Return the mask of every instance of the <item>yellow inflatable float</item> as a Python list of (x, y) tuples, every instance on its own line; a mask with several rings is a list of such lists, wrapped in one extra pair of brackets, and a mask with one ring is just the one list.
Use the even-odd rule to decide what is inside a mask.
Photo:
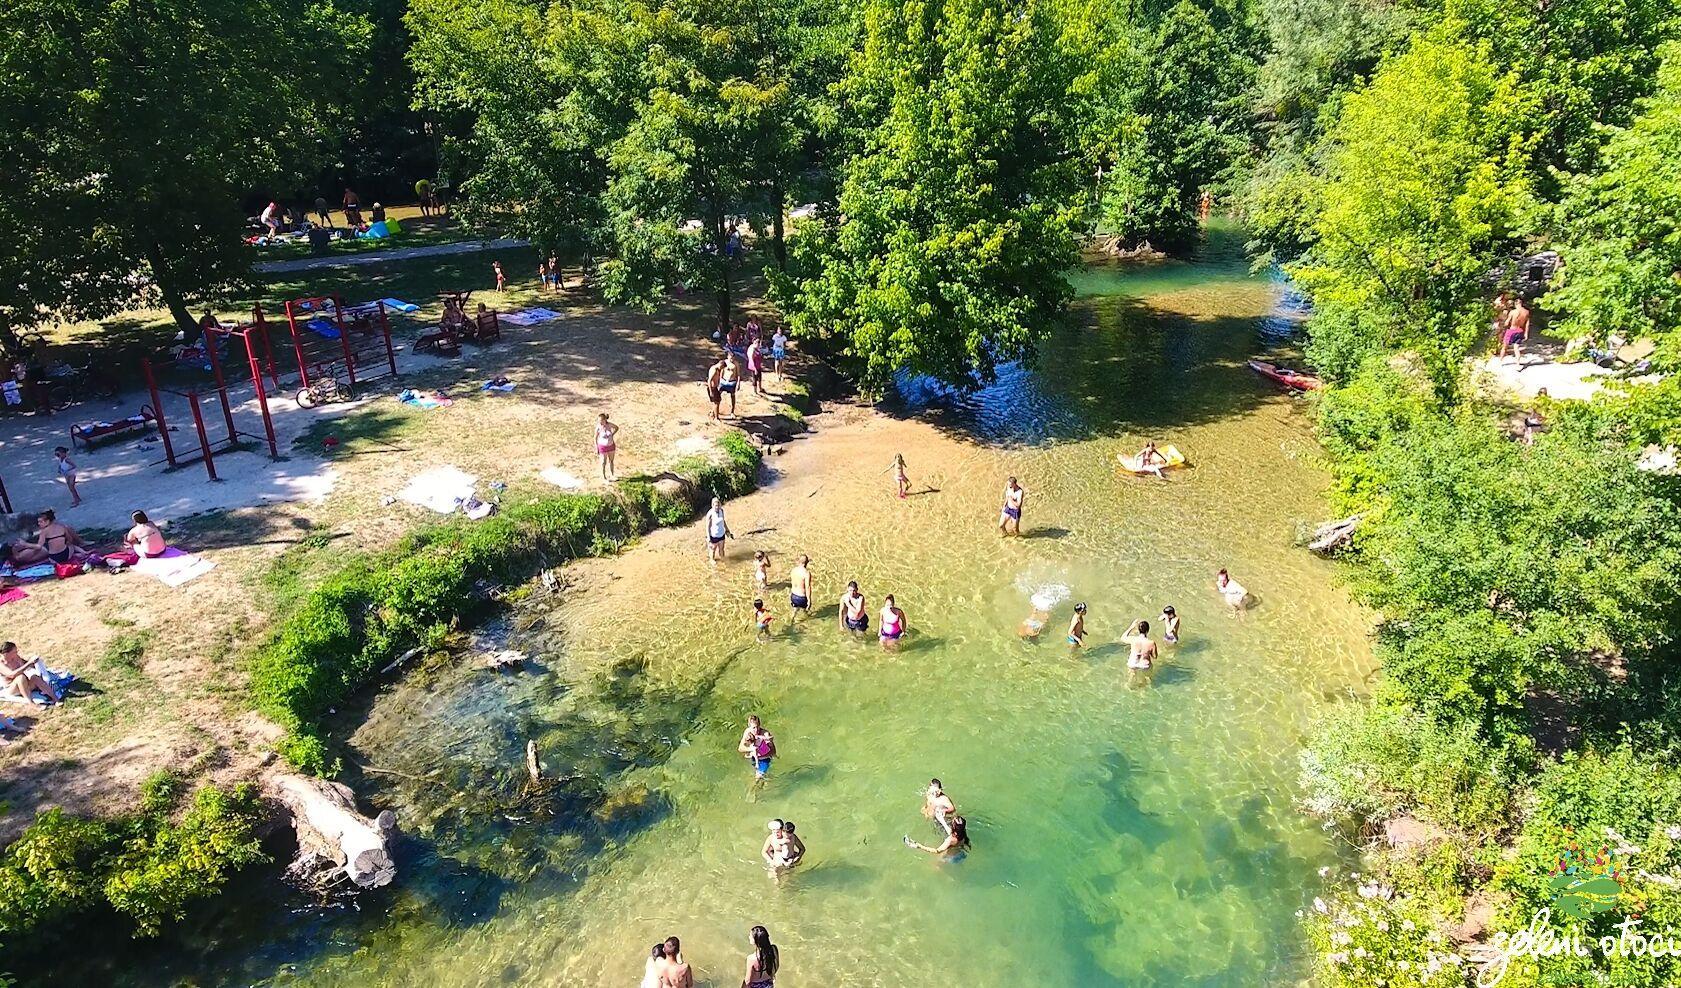
[(1136, 455), (1117, 454), (1117, 460), (1122, 468), (1134, 474), (1147, 475), (1156, 474), (1163, 470), (1185, 467), (1188, 463), (1184, 454), (1171, 444), (1158, 446), (1156, 450), (1164, 462), (1147, 466), (1142, 465)]

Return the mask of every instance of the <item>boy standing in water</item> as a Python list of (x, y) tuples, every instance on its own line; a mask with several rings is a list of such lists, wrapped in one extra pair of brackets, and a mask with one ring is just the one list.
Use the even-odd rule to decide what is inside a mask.
[(791, 614), (790, 615), (790, 625), (797, 616), (809, 616), (811, 590), (809, 568), (809, 556), (803, 554), (789, 573)]
[(755, 624), (759, 640), (765, 640), (771, 637), (771, 626), (773, 619), (771, 612), (766, 607), (762, 599), (755, 599), (753, 603)]
[(1009, 478), (1003, 494), (1003, 505), (999, 521), (999, 528), (1002, 535), (1021, 535), (1020, 527), (1021, 517), (1026, 491), (1019, 484), (1015, 476)]
[(1074, 613), (1067, 635), (1067, 642), (1073, 648), (1077, 649), (1082, 645), (1086, 632), (1084, 625), (1084, 620), (1088, 605), (1082, 602), (1075, 604)]

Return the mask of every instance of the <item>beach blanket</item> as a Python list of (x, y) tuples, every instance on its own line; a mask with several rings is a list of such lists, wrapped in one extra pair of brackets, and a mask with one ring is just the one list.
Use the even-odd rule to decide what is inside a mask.
[(27, 598), (29, 595), (22, 589), (13, 587), (0, 591), (0, 605), (6, 604)]
[(505, 377), (499, 377), (488, 381), (481, 388), (481, 390), (502, 393), (510, 393), (514, 391), (516, 386), (515, 383)]
[(399, 499), (436, 512), (448, 514), (456, 511), (459, 505), (472, 498), (477, 478), (450, 465), (428, 470), (414, 476), (397, 495)]
[[(62, 698), (65, 687), (75, 680), (74, 674), (61, 670), (49, 669), (41, 657), (33, 657), (36, 674), (51, 684)], [(0, 696), (0, 700), (8, 703), (21, 704), (26, 701), (9, 692)], [(37, 692), (31, 692), (29, 702), (41, 705), (48, 705), (48, 699)]]
[(17, 579), (25, 581), (32, 581), (56, 578), (56, 569), (53, 563), (40, 563), (15, 570), (12, 575)]
[(306, 327), (319, 336), (326, 339), (338, 339), (341, 334), (333, 322), (324, 318), (316, 318), (307, 320)]
[(410, 389), (406, 389), (398, 395), (398, 400), (402, 403), (424, 409), (430, 409), (452, 405), (452, 398), (440, 392), (422, 393)]
[(500, 319), (515, 325), (524, 326), (560, 319), (562, 314), (546, 308), (530, 308), (516, 312), (501, 314)]
[(169, 547), (159, 556), (141, 559), (131, 568), (135, 571), (148, 574), (171, 587), (178, 587), (209, 572), (217, 566), (215, 562), (183, 551), (174, 547)]
[(394, 298), (385, 298), (381, 300), (388, 309), (403, 313), (411, 313), (417, 311), (420, 307), (417, 305)]

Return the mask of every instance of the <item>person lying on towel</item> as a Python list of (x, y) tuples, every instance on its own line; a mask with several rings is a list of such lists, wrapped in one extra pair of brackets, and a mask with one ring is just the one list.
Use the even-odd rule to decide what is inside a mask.
[(145, 512), (136, 510), (131, 514), (133, 526), (123, 538), (123, 544), (144, 559), (159, 556), (166, 550), (167, 544), (159, 528), (149, 520)]
[(35, 661), (24, 658), (15, 643), (8, 641), (0, 645), (0, 678), (5, 684), (0, 690), (7, 694), (16, 695), (28, 703), (32, 692), (39, 692), (53, 704), (60, 702), (61, 697), (48, 681), (37, 673)]

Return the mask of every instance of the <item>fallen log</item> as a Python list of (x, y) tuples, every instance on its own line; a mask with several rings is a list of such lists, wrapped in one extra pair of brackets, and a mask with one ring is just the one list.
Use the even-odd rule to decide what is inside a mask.
[(1344, 519), (1322, 523), (1315, 528), (1311, 537), (1306, 546), (1309, 550), (1323, 555), (1331, 553), (1347, 544), (1363, 519), (1365, 515), (1356, 515)]
[(377, 888), (390, 883), (397, 874), (388, 843), (395, 834), (396, 815), (387, 809), (371, 820), (360, 813), (349, 787), (323, 779), (290, 774), (277, 774), (268, 778), (268, 785), (275, 798), (290, 811), (299, 846), (298, 857), (290, 871), (319, 885), (334, 883), (342, 876), (362, 888)]

